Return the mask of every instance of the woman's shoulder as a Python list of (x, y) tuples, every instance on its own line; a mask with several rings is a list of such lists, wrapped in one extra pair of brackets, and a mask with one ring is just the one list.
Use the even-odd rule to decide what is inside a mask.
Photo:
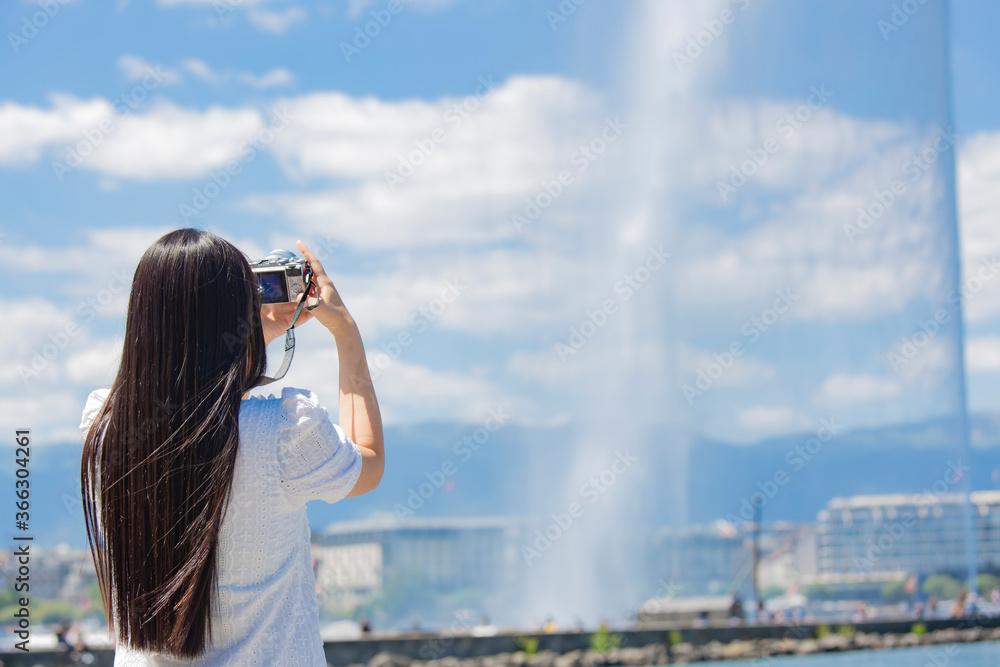
[(278, 417), (278, 429), (319, 419), (328, 419), (329, 414), (316, 393), (311, 390), (292, 387), (283, 387), (280, 394), (276, 397), (273, 393), (267, 396), (255, 395), (243, 401), (244, 406), (251, 408), (255, 406), (269, 406), (274, 412), (269, 413)]
[(311, 390), (292, 387), (282, 387), (281, 393), (278, 397), (272, 393), (266, 396), (260, 395), (252, 395), (248, 398), (244, 399), (244, 403), (264, 402), (273, 403), (280, 403), (282, 407), (295, 410), (301, 406), (307, 406), (320, 407), (319, 397)]
[(104, 387), (93, 390), (87, 397), (82, 414), (80, 428), (83, 431), (87, 431), (96, 417), (97, 413), (109, 394), (110, 388)]

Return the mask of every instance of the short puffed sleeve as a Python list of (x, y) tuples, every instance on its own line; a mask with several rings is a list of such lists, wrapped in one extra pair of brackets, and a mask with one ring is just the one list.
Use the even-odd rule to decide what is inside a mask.
[(317, 499), (332, 503), (344, 498), (353, 488), (362, 471), (362, 459), (359, 447), (348, 438), (340, 426), (333, 423), (326, 409), (320, 405), (318, 398), (313, 392), (291, 388), (283, 388), (277, 422), (277, 452), (281, 483), (291, 501), (300, 504)]
[(83, 410), (81, 422), (79, 427), (82, 432), (87, 432), (96, 417), (99, 410), (109, 394), (109, 388), (102, 388), (94, 390), (90, 393), (87, 399)]

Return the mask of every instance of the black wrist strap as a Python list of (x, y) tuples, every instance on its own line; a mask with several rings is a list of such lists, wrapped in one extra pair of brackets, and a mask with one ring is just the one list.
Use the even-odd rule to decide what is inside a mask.
[(312, 275), (310, 275), (305, 286), (303, 295), (294, 312), (285, 336), (284, 357), (281, 365), (273, 377), (266, 376), (262, 376), (256, 386), (259, 387), (272, 383), (284, 377), (290, 367), (294, 354), (295, 345), (294, 326), (304, 306), (308, 310), (312, 310), (320, 304), (312, 306), (305, 306), (306, 301), (309, 297), (309, 293), (313, 284), (312, 279)]

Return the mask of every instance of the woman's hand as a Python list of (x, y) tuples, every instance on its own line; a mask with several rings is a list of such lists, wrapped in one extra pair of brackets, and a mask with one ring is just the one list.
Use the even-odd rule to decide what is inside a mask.
[[(316, 297), (310, 297), (318, 299), (318, 306), (310, 313), (329, 330), (336, 335), (354, 328), (355, 322), (343, 302), (332, 281), (317, 258), (301, 241), (297, 241), (297, 246), (305, 259), (309, 262), (313, 275), (313, 282), (317, 285)], [(306, 304), (312, 306), (311, 302)]]
[(302, 255), (310, 264), (317, 289), (315, 296), (309, 298), (318, 300), (317, 306), (311, 313), (335, 336), (337, 349), (340, 397), (339, 408), (339, 423), (347, 437), (359, 447), (362, 459), (361, 473), (347, 497), (353, 497), (367, 493), (378, 486), (384, 472), (384, 439), (380, 411), (372, 382), (362, 339), (356, 323), (343, 303), (332, 281), (317, 258), (302, 242), (298, 241), (297, 246)]
[[(276, 339), (284, 336), (298, 303), (263, 304), (261, 310), (261, 319), (264, 337), (266, 344)], [(303, 308), (296, 321), (296, 328), (313, 317), (313, 314), (309, 311)]]

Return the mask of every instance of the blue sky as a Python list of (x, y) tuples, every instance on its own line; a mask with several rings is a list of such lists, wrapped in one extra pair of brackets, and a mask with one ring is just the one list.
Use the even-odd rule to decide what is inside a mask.
[[(885, 37), (877, 21), (891, 20), (892, 3), (633, 3), (587, 2), (557, 21), (559, 2), (412, 0), (392, 14), (384, 1), (181, 0), (51, 3), (45, 26), (24, 30), (46, 3), (18, 0), (0, 8), (6, 40), (0, 70), (0, 188), (7, 318), (0, 403), (52, 440), (71, 441), (88, 389), (111, 381), (123, 326), (124, 292), (116, 276), (129, 275), (144, 247), (170, 228), (194, 222), (230, 238), (254, 258), (300, 238), (317, 246), (365, 334), (386, 418), (391, 423), (437, 420), (481, 421), (499, 405), (525, 425), (583, 421), (615, 408), (645, 424), (676, 419), (707, 435), (742, 442), (813, 427), (832, 411), (857, 426), (909, 420), (954, 408), (954, 319), (901, 371), (886, 359), (948, 300), (947, 171), (957, 155), (963, 250), (967, 279), (1000, 248), (993, 220), (1000, 198), (999, 46), (989, 31), (1000, 19), (996, 3), (956, 0), (951, 7), (952, 106), (958, 149), (934, 163), (884, 219), (855, 244), (846, 244), (840, 227), (898, 176), (905, 158), (926, 146), (943, 117), (941, 5), (930, 1)], [(967, 310), (970, 405), (993, 410), (1000, 399), (1000, 281), (986, 280)], [(321, 331), (304, 327), (288, 383), (336, 396), (336, 352)], [(728, 201), (717, 200), (717, 182), (770, 136), (780, 141), (778, 153)], [(683, 391), (736, 341), (746, 349), (709, 389), (689, 403)], [(768, 310), (780, 288), (802, 295), (789, 314), (752, 340), (743, 327)], [(732, 20), (682, 72), (672, 56), (727, 10)], [(834, 91), (797, 131), (783, 137), (774, 123), (808, 102), (814, 86)], [(573, 179), (532, 224), (519, 231), (511, 221), (556, 182), (563, 171)], [(627, 297), (615, 285), (641, 268), (661, 244), (674, 258)], [(577, 351), (560, 354), (579, 331), (610, 298), (615, 309)], [(385, 180), (422, 142), (435, 150), (393, 189)], [(377, 35), (347, 58), (341, 45), (381, 17)], [(53, 169), (89, 136), (98, 138), (78, 168)], [(52, 358), (24, 373), (49, 343)], [(607, 146), (592, 158), (578, 149), (586, 144)], [(122, 115), (115, 101), (135, 104)]]

